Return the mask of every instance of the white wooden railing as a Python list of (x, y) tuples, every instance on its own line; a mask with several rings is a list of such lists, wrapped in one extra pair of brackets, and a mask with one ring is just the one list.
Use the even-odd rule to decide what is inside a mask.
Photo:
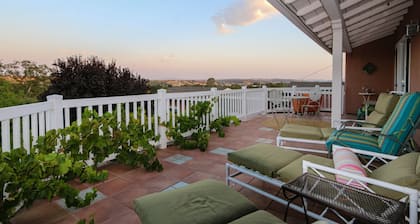
[[(270, 112), (290, 111), (291, 107), (290, 99), (294, 95), (299, 95), (310, 92), (312, 88), (301, 88), (297, 87), (287, 88), (266, 88), (248, 89), (244, 87), (238, 90), (218, 90), (213, 87), (210, 91), (181, 93), (166, 93), (166, 90), (159, 90), (157, 94), (134, 95), (128, 96), (107, 97), (63, 100), (63, 96), (57, 95), (48, 96), (46, 102), (4, 108), (0, 108), (1, 135), (0, 139), (2, 151), (9, 151), (13, 149), (22, 147), (28, 150), (35, 144), (39, 136), (43, 136), (48, 130), (68, 127), (74, 121), (80, 124), (82, 119), (82, 113), (84, 109), (96, 110), (100, 116), (106, 112), (116, 112), (118, 121), (129, 122), (129, 113), (133, 113), (134, 117), (138, 119), (150, 130), (154, 130), (156, 135), (161, 135), (159, 146), (165, 148), (167, 143), (164, 129), (160, 128), (162, 123), (170, 121), (174, 126), (176, 117), (180, 115), (188, 115), (190, 106), (200, 101), (214, 100), (213, 110), (206, 118), (206, 125), (218, 117), (234, 115), (244, 120), (254, 115)], [(331, 105), (331, 88), (321, 88), (323, 98), (323, 102), (321, 110), (330, 111)]]

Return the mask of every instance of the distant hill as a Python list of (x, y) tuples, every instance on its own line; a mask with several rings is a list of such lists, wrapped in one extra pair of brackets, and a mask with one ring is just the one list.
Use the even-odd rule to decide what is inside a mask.
[(17, 61), (10, 63), (2, 63), (0, 60), (0, 75), (5, 76), (13, 76), (24, 77), (33, 76), (48, 76), (51, 74), (52, 70), (51, 68), (44, 64), (39, 65), (34, 62), (28, 60), (25, 60), (21, 61)]

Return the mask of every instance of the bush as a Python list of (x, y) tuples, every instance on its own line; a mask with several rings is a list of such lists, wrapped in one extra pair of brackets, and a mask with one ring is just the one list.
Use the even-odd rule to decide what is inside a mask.
[(79, 56), (68, 57), (67, 60), (58, 59), (53, 65), (55, 68), (51, 75), (52, 76), (51, 85), (40, 97), (45, 100), (46, 96), (52, 94), (61, 94), (66, 99), (97, 97), (113, 96), (132, 95), (148, 93), (150, 90), (149, 81), (133, 74), (128, 68), (117, 67), (115, 61), (107, 64), (102, 60), (96, 57), (92, 57), (85, 59)]

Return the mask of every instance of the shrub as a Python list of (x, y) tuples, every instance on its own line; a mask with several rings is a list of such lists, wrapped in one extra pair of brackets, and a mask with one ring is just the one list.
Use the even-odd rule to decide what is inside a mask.
[(137, 75), (135, 75), (127, 68), (118, 67), (115, 62), (107, 63), (97, 57), (92, 57), (85, 59), (79, 56), (74, 56), (66, 59), (67, 60), (58, 59), (53, 65), (55, 68), (51, 75), (52, 76), (51, 85), (40, 97), (45, 100), (46, 96), (52, 94), (62, 94), (65, 99), (112, 96), (131, 95), (148, 93), (150, 89), (148, 80), (144, 79)]

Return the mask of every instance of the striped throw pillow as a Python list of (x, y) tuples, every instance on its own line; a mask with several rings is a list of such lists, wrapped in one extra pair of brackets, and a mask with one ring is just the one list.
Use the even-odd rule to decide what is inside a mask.
[[(358, 175), (364, 176), (366, 177), (367, 176), (366, 172), (357, 156), (351, 150), (344, 148), (338, 148), (334, 151), (333, 156), (334, 165), (335, 169), (352, 173)], [(346, 184), (360, 189), (364, 189), (363, 185), (356, 180), (352, 180), (349, 184), (349, 182), (351, 178), (340, 175), (336, 175), (336, 181), (340, 183)]]

